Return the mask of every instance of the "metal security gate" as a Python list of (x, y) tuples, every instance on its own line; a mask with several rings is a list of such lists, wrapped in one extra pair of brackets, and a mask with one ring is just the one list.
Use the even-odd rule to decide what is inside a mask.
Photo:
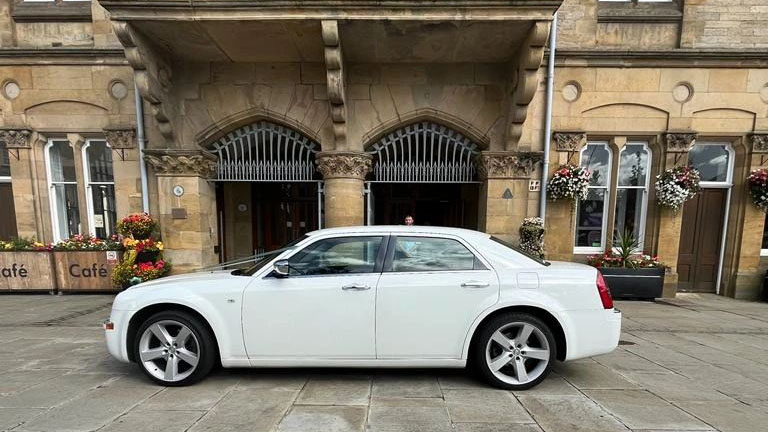
[[(471, 139), (448, 127), (431, 122), (424, 121), (405, 126), (382, 137), (369, 148), (368, 153), (373, 156), (373, 168), (372, 179), (366, 183), (364, 191), (366, 196), (366, 224), (371, 225), (376, 224), (374, 213), (376, 200), (374, 196), (377, 190), (391, 194), (397, 189), (403, 190), (405, 184), (413, 185), (412, 189), (421, 189), (433, 199), (437, 199), (435, 187), (439, 184), (453, 184), (452, 188), (458, 190), (459, 184), (478, 184), (476, 174), (475, 159), (480, 151), (478, 145)], [(381, 206), (392, 206), (391, 200), (382, 200)], [(390, 219), (389, 223), (401, 223)], [(417, 208), (419, 204), (413, 204), (412, 208)], [(413, 201), (424, 199), (416, 197)]]

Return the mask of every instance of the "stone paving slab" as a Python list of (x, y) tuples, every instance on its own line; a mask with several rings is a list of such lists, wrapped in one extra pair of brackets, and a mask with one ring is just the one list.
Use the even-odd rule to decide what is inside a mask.
[(621, 338), (624, 342), (614, 354), (555, 365), (554, 372), (536, 388), (516, 393), (494, 389), (462, 370), (276, 369), (217, 370), (201, 384), (186, 388), (162, 388), (149, 381), (135, 366), (116, 362), (106, 352), (100, 323), (107, 316), (112, 296), (74, 295), (70, 296), (0, 296), (0, 431), (24, 432), (61, 431), (139, 432), (150, 431), (233, 431), (486, 432), (554, 432), (591, 431), (676, 432), (713, 430), (763, 432), (768, 427), (768, 305), (705, 295), (681, 295), (681, 299), (663, 303), (643, 302), (617, 302), (626, 319)]

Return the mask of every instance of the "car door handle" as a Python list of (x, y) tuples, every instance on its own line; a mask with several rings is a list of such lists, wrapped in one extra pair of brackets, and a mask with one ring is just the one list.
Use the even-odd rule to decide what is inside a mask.
[(488, 282), (476, 281), (468, 281), (461, 284), (461, 287), (468, 288), (482, 288), (486, 287), (490, 285)]
[(351, 284), (342, 286), (342, 290), (349, 291), (360, 291), (369, 290), (371, 287), (368, 285), (362, 284), (358, 284), (354, 283), (356, 284)]

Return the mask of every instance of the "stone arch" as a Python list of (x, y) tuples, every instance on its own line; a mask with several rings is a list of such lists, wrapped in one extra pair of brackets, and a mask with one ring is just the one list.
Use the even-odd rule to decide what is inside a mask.
[(71, 99), (62, 99), (60, 100), (55, 100), (42, 102), (35, 104), (29, 106), (24, 110), (25, 114), (71, 114), (74, 107), (76, 107), (85, 111), (83, 114), (102, 114), (108, 110), (107, 108), (94, 103)]

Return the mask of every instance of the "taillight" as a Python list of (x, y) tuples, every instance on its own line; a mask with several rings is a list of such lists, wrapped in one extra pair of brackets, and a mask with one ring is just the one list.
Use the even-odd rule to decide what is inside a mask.
[(597, 275), (597, 287), (600, 297), (604, 309), (613, 309), (613, 300), (611, 294), (603, 277), (601, 273), (598, 270)]

